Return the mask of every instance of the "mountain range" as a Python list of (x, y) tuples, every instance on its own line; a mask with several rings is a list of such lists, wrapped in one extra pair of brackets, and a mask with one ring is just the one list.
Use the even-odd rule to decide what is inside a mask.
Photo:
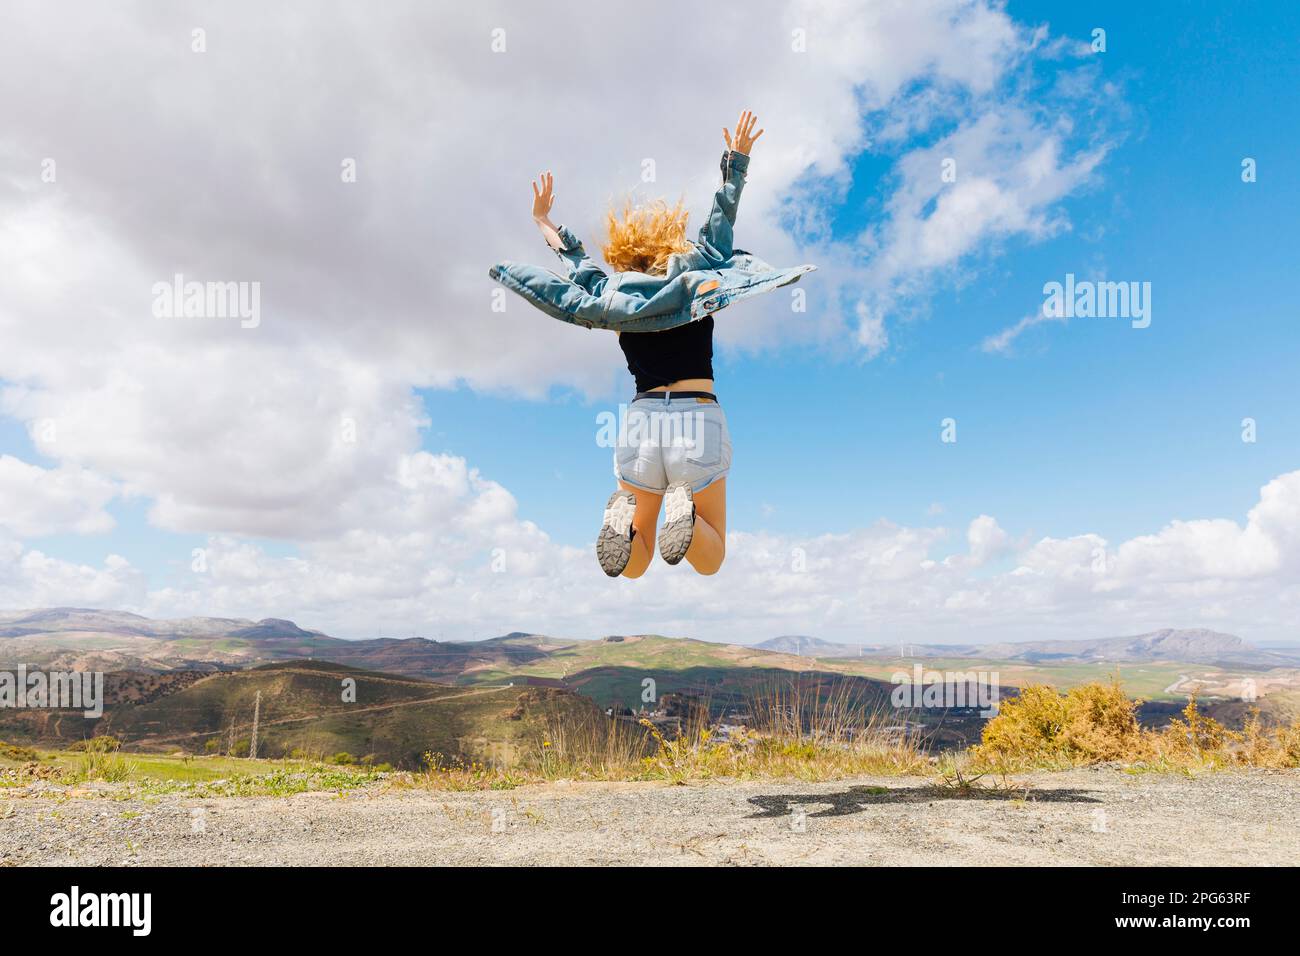
[(158, 620), (127, 612), (74, 608), (50, 608), (30, 611), (0, 612), (0, 663), (22, 663), (54, 669), (115, 671), (224, 670), (270, 661), (314, 659), (435, 680), (448, 680), (483, 669), (522, 664), (564, 644), (544, 637), (517, 633), (482, 641), (442, 642), (423, 638), (347, 640), (300, 627), (290, 620), (276, 619), (193, 618)]
[[(355, 667), (442, 681), (463, 679), (476, 673), (522, 667), (562, 649), (588, 642), (520, 632), (477, 641), (435, 641), (423, 637), (347, 640), (304, 628), (286, 619), (192, 618), (157, 620), (129, 612), (61, 607), (0, 613), (0, 661), (53, 668), (115, 671), (222, 670), (276, 660), (320, 659)], [(1249, 668), (1292, 667), (1300, 665), (1300, 648), (1259, 648), (1234, 635), (1205, 629), (1164, 629), (1131, 636), (981, 644), (847, 644), (801, 635), (779, 636), (750, 646), (751, 651), (825, 660), (919, 658), (1025, 662), (1034, 664), (1179, 661)]]
[(761, 649), (825, 659), (906, 657), (1010, 661), (1076, 663), (1175, 661), (1259, 667), (1294, 666), (1300, 663), (1300, 649), (1279, 648), (1263, 649), (1248, 643), (1238, 636), (1205, 629), (1163, 629), (1132, 636), (1077, 640), (1058, 640), (947, 645), (924, 644), (858, 645), (831, 642), (813, 637), (795, 635), (778, 637), (753, 645)]

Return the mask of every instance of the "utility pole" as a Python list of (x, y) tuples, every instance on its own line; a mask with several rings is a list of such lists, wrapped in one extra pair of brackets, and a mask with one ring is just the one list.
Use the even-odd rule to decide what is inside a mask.
[(234, 716), (232, 717), (229, 730), (227, 751), (226, 752), (227, 756), (233, 755), (235, 745), (236, 725), (236, 720)]
[(250, 744), (249, 755), (249, 759), (255, 759), (257, 754), (261, 691), (256, 692), (255, 702), (255, 706)]

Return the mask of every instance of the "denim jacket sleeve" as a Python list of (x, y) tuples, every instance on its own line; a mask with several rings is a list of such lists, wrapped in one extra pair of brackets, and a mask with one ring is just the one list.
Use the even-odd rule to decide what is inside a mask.
[(591, 295), (599, 295), (609, 277), (586, 253), (581, 241), (564, 225), (560, 225), (556, 230), (564, 246), (555, 252), (566, 264), (568, 278)]
[(733, 228), (750, 156), (730, 149), (723, 153), (721, 163), (723, 183), (716, 193), (708, 220), (700, 230), (698, 246), (708, 259), (715, 263), (721, 263), (731, 258), (734, 252), (733, 243)]
[(619, 331), (657, 331), (689, 322), (692, 318), (684, 305), (685, 299), (682, 279), (670, 283), (649, 299), (614, 289), (606, 291), (604, 278), (597, 281), (601, 294), (592, 294), (572, 280), (540, 267), (503, 260), (488, 271), (490, 277), (526, 299), (537, 309), (559, 320), (591, 329), (607, 329)]

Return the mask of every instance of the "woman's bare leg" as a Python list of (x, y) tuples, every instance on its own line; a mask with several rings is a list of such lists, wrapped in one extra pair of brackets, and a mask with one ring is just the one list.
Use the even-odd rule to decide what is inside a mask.
[(636, 497), (636, 505), (633, 522), (636, 533), (631, 543), (631, 556), (622, 575), (631, 578), (638, 578), (645, 572), (654, 555), (656, 528), (662, 500), (662, 495), (652, 493), (620, 481), (619, 485), (622, 489), (632, 492)]
[[(691, 543), (685, 555), (686, 559), (699, 574), (710, 575), (716, 573), (723, 563), (725, 556), (726, 512), (726, 478), (721, 478), (704, 489), (693, 494), (695, 509), (695, 519)], [(638, 497), (638, 515), (641, 509)], [(633, 559), (636, 560), (635, 549)]]

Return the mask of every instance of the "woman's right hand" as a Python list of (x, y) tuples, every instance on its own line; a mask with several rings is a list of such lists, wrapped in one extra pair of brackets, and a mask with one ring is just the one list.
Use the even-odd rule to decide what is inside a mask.
[(742, 154), (749, 155), (753, 145), (765, 130), (760, 129), (755, 135), (752, 131), (757, 119), (750, 110), (743, 110), (736, 125), (736, 134), (734, 140), (729, 130), (724, 127), (723, 131), (726, 144), (728, 149)]
[(553, 177), (550, 171), (540, 174), (538, 181), (532, 183), (533, 195), (533, 203), (532, 216), (537, 224), (549, 224), (549, 214), (554, 203), (553, 182)]

